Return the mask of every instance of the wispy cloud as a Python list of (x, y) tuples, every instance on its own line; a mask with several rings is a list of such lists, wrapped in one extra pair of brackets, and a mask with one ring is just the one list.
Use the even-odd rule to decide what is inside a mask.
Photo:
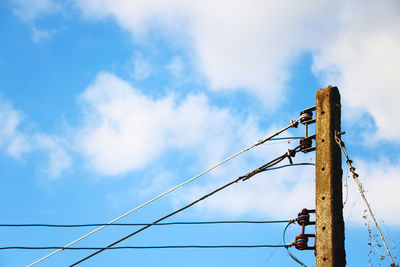
[(71, 167), (72, 159), (70, 155), (68, 142), (61, 137), (50, 136), (43, 134), (37, 134), (34, 136), (35, 144), (35, 149), (42, 151), (48, 156), (47, 162), (44, 168), (40, 170), (49, 177), (54, 179), (60, 177), (60, 175), (70, 167)]
[(40, 43), (46, 42), (51, 40), (53, 35), (56, 33), (56, 30), (52, 29), (51, 30), (39, 29), (35, 27), (32, 27), (33, 34), (32, 37), (32, 41), (39, 44)]
[(3, 149), (5, 153), (17, 159), (21, 159), (25, 155), (32, 152), (41, 151), (46, 155), (48, 155), (48, 159), (43, 168), (38, 170), (44, 172), (49, 178), (57, 178), (64, 170), (70, 166), (71, 162), (66, 143), (62, 137), (56, 137), (47, 135), (40, 133), (30, 133), (22, 129), (21, 128), (23, 120), (23, 113), (15, 109), (12, 104), (5, 100), (0, 98), (0, 149)]
[(46, 15), (53, 14), (61, 10), (61, 5), (53, 0), (11, 0), (13, 7), (14, 14), (22, 20), (27, 21), (31, 21), (42, 15)]
[(26, 136), (21, 132), (19, 128), (22, 120), (22, 113), (13, 108), (12, 104), (4, 99), (0, 95), (0, 148), (2, 148), (10, 155), (18, 159), (23, 153), (28, 152), (31, 148)]

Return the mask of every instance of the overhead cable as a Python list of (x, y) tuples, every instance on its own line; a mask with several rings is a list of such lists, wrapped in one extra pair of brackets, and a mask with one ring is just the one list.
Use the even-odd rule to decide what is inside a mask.
[(68, 228), (87, 227), (100, 226), (104, 225), (113, 226), (144, 226), (148, 225), (155, 226), (160, 226), (183, 225), (202, 225), (225, 224), (265, 224), (282, 223), (286, 223), (290, 220), (285, 220), (263, 221), (251, 221), (245, 220), (247, 221), (202, 221), (180, 222), (152, 223), (115, 223), (110, 225), (106, 224), (100, 224), (96, 223), (90, 224), (0, 224), (0, 227), (41, 227), (64, 228)]
[[(286, 153), (261, 166), (258, 168), (250, 172), (245, 175), (241, 176), (230, 182), (205, 195), (200, 198), (181, 208), (153, 222), (155, 224), (160, 222), (188, 208), (207, 198), (220, 191), (240, 181), (245, 181), (257, 174), (267, 170), (271, 167), (277, 164), (283, 160), (287, 157), (294, 156), (296, 152), (298, 152), (300, 148), (300, 145), (294, 149), (289, 151), (292, 153)], [(128, 235), (114, 242), (106, 247), (107, 248), (112, 247), (117, 244), (129, 238), (150, 227), (152, 225), (147, 225)], [(96, 255), (105, 250), (106, 249), (100, 249), (92, 254), (76, 262), (69, 267), (74, 266)]]
[(335, 140), (336, 142), (339, 146), (346, 160), (346, 162), (349, 167), (349, 169), (352, 174), (353, 178), (356, 182), (358, 186), (358, 188), (362, 198), (364, 201), (373, 220), (375, 225), (378, 232), (390, 259), (392, 263), (391, 266), (395, 267), (396, 265), (394, 261), (390, 251), (387, 245), (383, 235), (377, 222), (370, 205), (365, 195), (365, 191), (363, 187), (363, 186), (358, 178), (360, 176), (355, 172), (356, 168), (352, 166), (352, 160), (349, 159), (347, 151), (344, 143), (341, 139), (340, 136), (345, 133), (344, 132), (340, 133), (335, 131)]
[(109, 247), (71, 247), (65, 248), (58, 246), (33, 247), (18, 246), (0, 247), (0, 250), (49, 250), (54, 249), (75, 250), (110, 250), (133, 249), (185, 249), (189, 248), (194, 249), (207, 249), (230, 248), (269, 248), (286, 247), (289, 245), (282, 245), (284, 244), (276, 245), (263, 244), (259, 245), (177, 245), (155, 246), (131, 246)]
[[(192, 178), (170, 189), (148, 201), (131, 210), (116, 218), (112, 220), (105, 225), (101, 226), (71, 242), (64, 246), (63, 248), (69, 247), (70, 246), (106, 227), (110, 224), (112, 224), (117, 221), (138, 210), (156, 200), (187, 184), (195, 180), (201, 176), (207, 173), (223, 164), (228, 161), (255, 147), (260, 145), (270, 140), (290, 128), (295, 127), (298, 125), (300, 118), (295, 121), (291, 120), (288, 126), (285, 127), (271, 135), (263, 139), (227, 158), (204, 171), (198, 174)], [(32, 266), (57, 253), (64, 249), (57, 249), (51, 253), (28, 265), (28, 267)]]

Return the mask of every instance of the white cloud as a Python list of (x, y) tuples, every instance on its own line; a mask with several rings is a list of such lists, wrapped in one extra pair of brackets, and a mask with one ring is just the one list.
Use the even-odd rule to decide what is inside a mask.
[(147, 162), (160, 153), (160, 151), (164, 148), (163, 131), (165, 124), (164, 118), (168, 118), (171, 111), (172, 102), (169, 98), (159, 101), (153, 101), (147, 98), (139, 92), (134, 90), (125, 82), (110, 74), (104, 73), (98, 76), (94, 84), (89, 87), (81, 96), (81, 100), (83, 104), (87, 109), (87, 113), (85, 129), (81, 134), (81, 145), (84, 154), (88, 156), (93, 166), (98, 170), (106, 174), (116, 174), (144, 166)]
[[(198, 59), (199, 67), (208, 77), (213, 88), (243, 88), (254, 93), (271, 106), (275, 106), (282, 102), (287, 88), (287, 83), (290, 77), (290, 67), (301, 53), (315, 46), (319, 43), (316, 37), (323, 38), (330, 27), (331, 21), (325, 19), (322, 14), (335, 11), (340, 1), (336, 2), (306, 1), (299, 2), (287, 1), (256, 1), (249, 1), (200, 1), (195, 10), (193, 32), (194, 45)], [(320, 30), (325, 27), (325, 32)]]
[(28, 141), (26, 136), (18, 129), (20, 125), (22, 118), (22, 114), (18, 111), (8, 102), (1, 98), (0, 99), (0, 148), (2, 148), (10, 155), (18, 159), (23, 153), (30, 151), (30, 145)]
[(57, 3), (52, 0), (12, 0), (14, 14), (24, 21), (30, 21), (35, 19), (41, 15), (47, 15), (52, 14), (57, 12), (61, 9), (61, 5)]
[(285, 97), (282, 93), (290, 76), (289, 68), (296, 58), (302, 51), (315, 46), (316, 36), (323, 39), (325, 31), (330, 28), (331, 20), (326, 20), (324, 14), (337, 9), (338, 3), (320, 3), (320, 1), (293, 2), (277, 1), (229, 1), (193, 1), (189, 2), (176, 0), (167, 2), (155, 0), (151, 1), (117, 1), (105, 0), (101, 1), (79, 0), (78, 4), (86, 17), (98, 19), (108, 17), (114, 17), (121, 26), (129, 30), (136, 35), (142, 35), (152, 26), (162, 27), (163, 31), (179, 32), (184, 46), (193, 49), (198, 67), (209, 81), (212, 88), (217, 89), (229, 89), (238, 88), (252, 91), (272, 106), (276, 106)]
[(180, 12), (186, 12), (185, 8), (189, 5), (183, 1), (177, 0), (166, 1), (156, 0), (147, 1), (143, 0), (134, 1), (122, 0), (110, 1), (112, 0), (76, 0), (76, 3), (83, 13), (85, 17), (96, 20), (114, 16), (115, 18), (123, 27), (128, 29), (139, 35), (146, 34), (146, 32), (149, 28), (149, 23), (154, 23), (150, 20), (154, 19), (159, 20), (158, 22), (168, 27), (178, 27), (177, 23), (178, 16), (182, 16)]
[[(79, 99), (85, 111), (85, 115), (83, 129), (78, 136), (80, 146), (83, 152), (90, 160), (91, 165), (100, 172), (107, 175), (115, 175), (132, 170), (141, 169), (158, 157), (167, 148), (190, 149), (202, 147), (199, 154), (206, 162), (218, 159), (230, 148), (229, 143), (232, 139), (232, 131), (240, 131), (241, 122), (237, 122), (228, 112), (209, 105), (206, 98), (202, 95), (190, 95), (179, 101), (172, 94), (156, 100), (142, 94), (139, 90), (132, 88), (129, 84), (110, 73), (100, 73), (94, 83), (85, 90)], [(249, 119), (249, 126), (254, 126)]]

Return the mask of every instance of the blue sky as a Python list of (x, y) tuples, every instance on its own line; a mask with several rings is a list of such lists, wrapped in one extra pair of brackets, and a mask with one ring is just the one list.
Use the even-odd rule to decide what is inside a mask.
[[(400, 224), (400, 200), (397, 190), (400, 185), (399, 151), (400, 145), (398, 69), (400, 40), (400, 4), (396, 1), (305, 1), (301, 2), (273, 1), (148, 1), (75, 0), (66, 2), (50, 0), (7, 0), (0, 3), (0, 164), (3, 211), (2, 223), (103, 223), (113, 219), (283, 127), (292, 119), (297, 119), (300, 111), (315, 104), (315, 91), (330, 84), (338, 86), (342, 97), (342, 129), (346, 131), (344, 139), (378, 219), (390, 240), (388, 245), (395, 256), (399, 256)], [(303, 207), (314, 208), (314, 175), (312, 166), (302, 166), (267, 172), (224, 191), (174, 217), (168, 221), (243, 220), (282, 220), (294, 218)], [(297, 266), (283, 248), (259, 249), (106, 251), (85, 262), (85, 266)], [(296, 146), (298, 141), (275, 141), (256, 148), (223, 166), (125, 218), (120, 222), (150, 222), (186, 204)], [(160, 245), (280, 244), (284, 225), (231, 225), (227, 226), (178, 226), (151, 228), (122, 244), (135, 246)], [(381, 260), (382, 246), (376, 237), (369, 238), (367, 224), (376, 233), (369, 218), (363, 218), (365, 208), (355, 185), (343, 166), (347, 200), (344, 211), (346, 227), (346, 251), (348, 266), (367, 266), (370, 252), (372, 266), (389, 266), (388, 258)], [(63, 246), (91, 229), (2, 228), (2, 246)], [(1, 251), (0, 266), (21, 266), (29, 264), (45, 255), (48, 251)], [(134, 229), (109, 227), (76, 244), (82, 246), (105, 246), (129, 233)], [(75, 262), (90, 253), (86, 251), (64, 251), (44, 260), (38, 266), (63, 266)], [(293, 251), (309, 266), (315, 265), (313, 253)], [(295, 162), (314, 162), (313, 154), (299, 155)], [(299, 233), (300, 227), (292, 226), (287, 234), (289, 240)], [(303, 128), (289, 130), (285, 136), (302, 136)]]

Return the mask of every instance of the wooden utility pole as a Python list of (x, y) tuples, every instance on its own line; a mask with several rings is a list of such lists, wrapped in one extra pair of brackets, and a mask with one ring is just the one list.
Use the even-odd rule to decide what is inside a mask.
[(335, 134), (340, 133), (341, 117), (340, 95), (337, 87), (330, 87), (318, 90), (316, 96), (316, 237), (315, 241), (316, 267), (333, 267), (345, 266), (344, 232), (342, 188), (341, 150), (335, 141)]

